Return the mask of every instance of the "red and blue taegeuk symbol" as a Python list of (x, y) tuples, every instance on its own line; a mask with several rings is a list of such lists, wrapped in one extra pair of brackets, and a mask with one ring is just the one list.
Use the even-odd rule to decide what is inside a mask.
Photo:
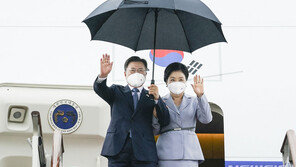
[[(165, 50), (159, 49), (155, 50), (155, 52), (156, 56), (155, 57), (155, 64), (159, 65), (160, 66), (165, 67), (172, 63), (176, 62), (180, 62), (182, 61), (184, 57), (184, 53), (183, 51), (171, 50)], [(153, 58), (154, 50), (151, 50), (149, 54), (151, 61), (153, 61)]]

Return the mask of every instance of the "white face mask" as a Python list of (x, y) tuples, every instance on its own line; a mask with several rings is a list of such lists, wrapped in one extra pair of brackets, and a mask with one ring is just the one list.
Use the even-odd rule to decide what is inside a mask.
[(133, 87), (139, 87), (143, 85), (145, 81), (145, 79), (146, 79), (144, 75), (139, 73), (136, 73), (129, 75), (126, 79), (129, 85)]
[(183, 82), (173, 82), (169, 84), (168, 85), (168, 89), (169, 89), (171, 93), (178, 95), (184, 92), (186, 88), (186, 84)]

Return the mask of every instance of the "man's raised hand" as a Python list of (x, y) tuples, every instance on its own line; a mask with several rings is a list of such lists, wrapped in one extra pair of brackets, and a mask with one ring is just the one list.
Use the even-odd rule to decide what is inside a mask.
[(112, 70), (113, 62), (110, 62), (110, 55), (106, 54), (103, 54), (102, 58), (100, 60), (100, 65), (101, 69), (100, 73), (100, 77), (103, 78), (107, 77), (111, 70)]

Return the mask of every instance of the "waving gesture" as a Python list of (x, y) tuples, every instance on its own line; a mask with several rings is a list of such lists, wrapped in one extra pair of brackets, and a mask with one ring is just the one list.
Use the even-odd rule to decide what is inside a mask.
[(100, 64), (101, 70), (100, 77), (103, 78), (107, 77), (111, 70), (112, 70), (113, 62), (110, 63), (110, 55), (106, 54), (103, 54), (102, 58), (100, 60)]
[(203, 79), (199, 76), (195, 75), (194, 78), (194, 84), (191, 84), (194, 91), (199, 98), (204, 94), (204, 92)]

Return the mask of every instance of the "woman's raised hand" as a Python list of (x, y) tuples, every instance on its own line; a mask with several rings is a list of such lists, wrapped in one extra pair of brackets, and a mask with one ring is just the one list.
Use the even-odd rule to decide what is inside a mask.
[(199, 98), (204, 94), (204, 91), (203, 78), (202, 78), (199, 76), (195, 75), (194, 78), (194, 82), (195, 83), (191, 84), (194, 91)]

